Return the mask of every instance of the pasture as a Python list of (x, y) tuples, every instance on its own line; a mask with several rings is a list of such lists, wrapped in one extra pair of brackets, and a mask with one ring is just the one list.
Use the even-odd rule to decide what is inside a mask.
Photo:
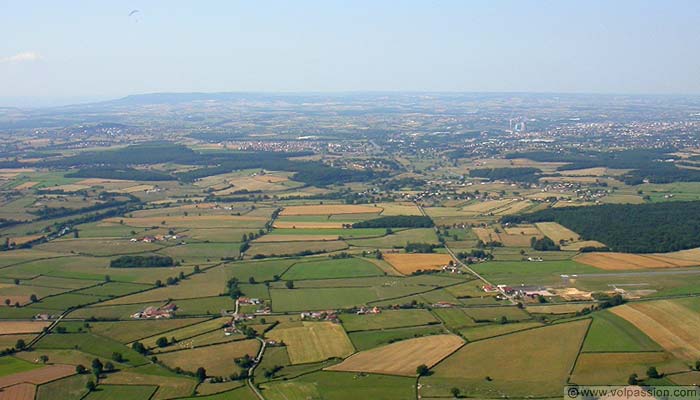
[(447, 396), (450, 387), (459, 387), (466, 395), (483, 397), (518, 396), (555, 396), (559, 395), (577, 356), (589, 324), (589, 320), (582, 320), (523, 331), (470, 343), (460, 349), (433, 368), (434, 374), (420, 379), (424, 387), (423, 396)]
[(282, 279), (289, 280), (319, 279), (338, 278), (350, 278), (372, 276), (379, 276), (384, 274), (375, 265), (360, 258), (355, 257), (342, 259), (329, 259), (307, 262), (301, 262), (293, 265), (282, 275)]
[(346, 313), (340, 315), (341, 322), (348, 332), (368, 330), (388, 329), (411, 326), (416, 326), (439, 323), (429, 311), (422, 309), (410, 309), (408, 310), (384, 310), (379, 314), (367, 314), (361, 315)]

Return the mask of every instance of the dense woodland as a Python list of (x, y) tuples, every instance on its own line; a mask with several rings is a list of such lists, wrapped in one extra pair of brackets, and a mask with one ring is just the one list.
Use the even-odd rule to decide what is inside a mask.
[(351, 226), (354, 228), (429, 228), (434, 226), (433, 222), (429, 217), (423, 216), (405, 216), (387, 216), (355, 223)]
[(636, 253), (668, 252), (692, 248), (700, 246), (700, 200), (690, 202), (675, 202), (640, 204), (612, 204), (588, 207), (552, 208), (529, 214), (502, 217), (501, 223), (547, 222), (552, 220), (578, 233), (585, 240), (596, 240), (605, 244), (613, 251)]
[(171, 257), (167, 256), (152, 255), (148, 256), (134, 256), (127, 255), (116, 258), (110, 261), (110, 268), (138, 268), (161, 267), (170, 267), (175, 265), (174, 261)]
[(619, 151), (602, 152), (592, 151), (579, 151), (573, 150), (561, 152), (534, 151), (530, 152), (521, 152), (509, 154), (505, 157), (510, 159), (525, 158), (540, 162), (564, 162), (568, 164), (556, 169), (560, 171), (599, 167), (604, 167), (616, 169), (630, 169), (633, 170), (621, 176), (620, 179), (627, 184), (634, 185), (648, 181), (652, 183), (691, 182), (700, 182), (700, 171), (696, 170), (678, 167), (668, 160), (675, 159), (671, 154), (674, 149), (630, 149)]

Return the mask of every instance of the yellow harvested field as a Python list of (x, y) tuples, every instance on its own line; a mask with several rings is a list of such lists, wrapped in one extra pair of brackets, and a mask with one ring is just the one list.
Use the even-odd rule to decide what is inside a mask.
[(491, 211), (496, 215), (509, 215), (518, 213), (532, 206), (534, 203), (527, 200), (523, 201), (517, 201), (509, 204), (505, 206)]
[(24, 190), (29, 189), (38, 184), (40, 182), (33, 182), (29, 181), (31, 182), (25, 182), (15, 187), (14, 190)]
[(43, 328), (49, 326), (52, 322), (44, 321), (39, 321), (35, 322), (31, 321), (2, 321), (0, 324), (0, 335), (14, 334), (27, 333), (37, 333), (41, 332)]
[(684, 267), (700, 265), (700, 259), (689, 260), (671, 257), (660, 254), (644, 254), (646, 255), (610, 252), (594, 252), (577, 255), (574, 259), (575, 261), (605, 270), (629, 270), (659, 268), (667, 268)]
[(277, 183), (284, 182), (290, 180), (286, 177), (273, 175), (258, 175), (254, 177), (253, 178), (253, 179), (261, 182), (272, 183)]
[(592, 176), (596, 177), (607, 176), (612, 176), (621, 175), (631, 170), (626, 169), (614, 169), (603, 167), (595, 167), (591, 168), (579, 169), (573, 170), (569, 170), (559, 171), (560, 174), (566, 176)]
[(415, 204), (411, 203), (381, 203), (377, 206), (383, 208), (381, 215), (385, 216), (398, 215), (405, 215), (418, 216), (422, 215), (420, 211)]
[(45, 235), (38, 234), (34, 235), (22, 236), (10, 238), (10, 242), (12, 242), (19, 246), (29, 242), (31, 242), (40, 238), (44, 236)]
[(490, 200), (473, 204), (468, 205), (462, 208), (461, 211), (470, 212), (478, 214), (485, 213), (504, 207), (517, 200), (513, 199), (502, 199), (498, 200)]
[(235, 224), (236, 222), (253, 221), (259, 221), (263, 223), (269, 219), (262, 217), (252, 217), (242, 216), (220, 215), (184, 216), (145, 217), (123, 218), (117, 217), (104, 219), (103, 222), (112, 223), (119, 223), (121, 220), (126, 225), (138, 227), (148, 227), (161, 225), (166, 226), (205, 227), (215, 227), (219, 226), (226, 227)]
[(271, 330), (267, 336), (279, 342), (283, 342), (287, 347), (289, 358), (292, 364), (299, 364), (322, 361), (330, 358), (337, 357), (343, 358), (346, 357), (354, 352), (354, 347), (341, 325), (329, 322), (304, 322), (303, 326)]
[(397, 342), (384, 346), (354, 354), (339, 364), (326, 368), (326, 370), (374, 373), (407, 376), (414, 376), (419, 365), (424, 364), (431, 367), (461, 347), (465, 342), (458, 335), (435, 335), (405, 340)]
[(238, 368), (232, 360), (245, 356), (246, 354), (254, 358), (258, 353), (260, 342), (254, 339), (237, 341), (216, 345), (204, 346), (197, 348), (158, 354), (158, 359), (171, 368), (179, 367), (185, 370), (194, 370), (200, 366), (204, 367), (209, 375), (216, 376), (227, 376), (234, 372), (237, 372)]
[(91, 186), (104, 184), (109, 183), (123, 183), (134, 182), (130, 180), (109, 179), (97, 178), (88, 178), (83, 180), (76, 182), (76, 184), (83, 185)]
[[(504, 233), (509, 231), (507, 230), (503, 230), (506, 232), (498, 233), (492, 228), (484, 228), (478, 227), (472, 229), (479, 239), (480, 240), (486, 243), (492, 241), (501, 242), (504, 246), (513, 247), (530, 247), (530, 241), (532, 237), (541, 238), (542, 234), (535, 227), (527, 228), (521, 230), (510, 228), (510, 230), (514, 234)], [(522, 234), (527, 231), (528, 233)]]
[(124, 189), (121, 189), (120, 192), (125, 193), (133, 193), (150, 190), (154, 188), (154, 186), (153, 185), (149, 185), (143, 184), (144, 185), (139, 185), (128, 187)]
[(396, 270), (405, 275), (409, 275), (419, 270), (438, 270), (449, 263), (453, 259), (447, 254), (418, 254), (396, 253), (384, 254), (383, 259), (392, 265)]
[(524, 235), (529, 237), (536, 236), (541, 237), (542, 235), (540, 231), (533, 225), (521, 225), (517, 226), (504, 227), (504, 230), (507, 234), (512, 235)]
[(13, 174), (26, 173), (30, 172), (34, 172), (36, 170), (33, 168), (0, 168), (0, 174), (10, 173)]
[(556, 243), (558, 243), (562, 240), (567, 241), (576, 241), (580, 239), (580, 236), (575, 232), (555, 222), (542, 222), (535, 224), (538, 229), (546, 236), (553, 240)]
[(75, 374), (75, 366), (62, 364), (54, 364), (40, 368), (0, 377), (0, 387), (5, 387), (21, 383), (41, 384)]
[(255, 242), (263, 243), (272, 242), (280, 242), (303, 241), (334, 241), (339, 239), (339, 235), (276, 235), (265, 235), (255, 240)]
[(677, 260), (681, 260), (694, 261), (700, 260), (700, 248), (695, 248), (673, 252), (660, 254), (654, 254), (658, 256), (663, 256), (669, 258)]
[(288, 221), (282, 221), (276, 220), (273, 226), (274, 228), (283, 229), (339, 229), (343, 228), (343, 222), (310, 222)]
[(606, 247), (603, 243), (593, 240), (586, 241), (579, 241), (568, 244), (560, 247), (563, 251), (578, 251), (582, 248), (589, 247), (593, 247), (597, 248)]
[(381, 213), (384, 209), (378, 207), (363, 205), (327, 204), (321, 205), (288, 206), (283, 209), (280, 215), (285, 216), (321, 215), (348, 214)]
[(700, 328), (700, 314), (671, 300), (654, 301), (631, 303), (618, 307), (612, 308), (611, 312), (627, 320), (666, 350), (677, 357), (688, 361), (700, 359), (700, 337), (697, 333)]

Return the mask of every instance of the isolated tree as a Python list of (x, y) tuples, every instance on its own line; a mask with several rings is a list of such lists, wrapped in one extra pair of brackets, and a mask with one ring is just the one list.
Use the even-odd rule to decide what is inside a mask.
[(195, 376), (200, 383), (204, 381), (206, 378), (206, 371), (203, 367), (199, 367), (196, 371)]
[(293, 289), (294, 287), (294, 282), (291, 280), (289, 280), (285, 282), (285, 287), (288, 289)]
[(454, 387), (452, 388), (451, 388), (450, 392), (454, 398), (459, 398), (461, 394), (460, 388)]
[(132, 349), (138, 353), (140, 354), (144, 354), (148, 351), (147, 350), (144, 345), (140, 342), (137, 341), (132, 344)]
[(83, 374), (87, 372), (87, 370), (85, 366), (81, 364), (80, 364), (75, 367), (76, 374)]
[(85, 388), (90, 392), (92, 392), (96, 389), (96, 385), (94, 381), (90, 380), (86, 383), (86, 384)]
[(195, 265), (193, 271), (196, 275), (196, 273), (200, 273), (201, 270), (199, 265)]
[(91, 365), (93, 374), (97, 376), (102, 372), (104, 368), (103, 364), (99, 359), (95, 358), (94, 360), (93, 358)]
[(104, 280), (104, 282), (111, 282), (111, 277), (109, 275), (105, 275)]
[(639, 383), (638, 376), (636, 373), (632, 373), (628, 378), (627, 382), (629, 386), (630, 385), (636, 385)]
[(428, 365), (422, 364), (416, 368), (416, 374), (420, 376), (424, 376), (428, 375), (429, 371)]
[(699, 370), (700, 372), (700, 360), (697, 360), (695, 363), (694, 368), (695, 366), (695, 370)]
[(34, 294), (30, 295), (30, 301), (32, 302), (36, 302), (38, 301), (38, 297)]
[(14, 279), (14, 281), (13, 281), (15, 285), (19, 285), (20, 284), (20, 280), (18, 279)]
[(8, 297), (8, 299), (5, 299), (4, 304), (5, 302), (5, 305), (9, 307), (11, 303), (11, 301)]
[(168, 344), (168, 339), (165, 337), (161, 337), (157, 339), (156, 344), (159, 347), (166, 347)]
[(48, 362), (49, 358), (47, 355), (41, 355), (39, 358), (40, 361), (44, 364), (46, 364)]
[(105, 371), (110, 372), (114, 371), (115, 369), (115, 367), (113, 363), (109, 361), (107, 362), (106, 362), (104, 367)]
[(256, 279), (252, 276), (250, 276), (248, 280), (249, 283), (252, 284), (256, 284)]
[(113, 352), (112, 355), (112, 360), (113, 360), (120, 363), (124, 361), (122, 353), (118, 352)]
[(646, 373), (647, 377), (654, 379), (657, 379), (661, 377), (661, 375), (656, 368), (657, 367), (651, 366), (647, 369)]
[(15, 345), (15, 347), (17, 350), (21, 350), (25, 349), (26, 345), (25, 341), (22, 339), (18, 339)]

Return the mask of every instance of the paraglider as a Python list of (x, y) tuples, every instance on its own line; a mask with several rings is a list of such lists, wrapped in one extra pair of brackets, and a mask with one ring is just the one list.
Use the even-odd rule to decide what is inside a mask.
[(135, 22), (139, 22), (139, 18), (140, 10), (136, 9), (134, 9), (127, 15), (135, 20)]

